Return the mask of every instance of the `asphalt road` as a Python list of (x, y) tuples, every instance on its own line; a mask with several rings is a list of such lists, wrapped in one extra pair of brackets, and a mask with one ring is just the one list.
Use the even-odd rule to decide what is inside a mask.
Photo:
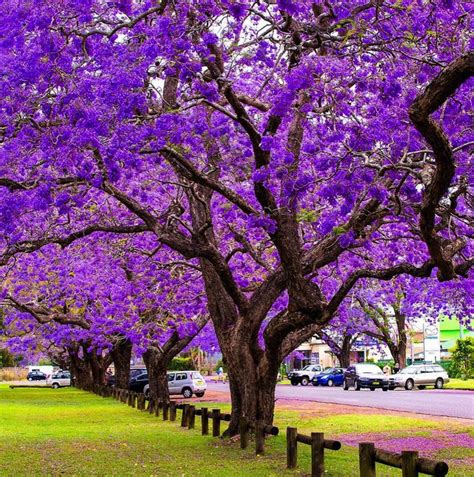
[[(324, 402), (357, 406), (370, 407), (423, 414), (474, 419), (474, 392), (470, 391), (444, 390), (418, 390), (408, 391), (400, 389), (384, 392), (380, 388), (374, 391), (366, 390), (355, 391), (351, 388), (348, 392), (339, 387), (326, 387), (278, 385), (276, 392), (276, 399)], [(228, 385), (221, 383), (208, 383), (208, 390), (219, 391), (228, 391)]]

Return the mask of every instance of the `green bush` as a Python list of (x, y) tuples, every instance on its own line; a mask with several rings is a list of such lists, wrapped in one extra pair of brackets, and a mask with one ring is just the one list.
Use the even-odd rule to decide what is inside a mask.
[(454, 372), (455, 376), (464, 380), (474, 377), (474, 337), (468, 337), (463, 339), (458, 339), (452, 353), (452, 371)]
[(173, 358), (168, 368), (168, 370), (173, 371), (195, 370), (194, 364), (192, 358), (188, 357), (176, 357), (174, 358)]

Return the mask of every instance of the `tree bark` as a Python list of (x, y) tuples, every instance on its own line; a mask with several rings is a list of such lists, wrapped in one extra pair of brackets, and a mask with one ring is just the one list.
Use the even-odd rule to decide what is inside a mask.
[(167, 369), (170, 361), (169, 357), (163, 355), (160, 351), (150, 348), (142, 355), (147, 369), (149, 381), (150, 399), (159, 400), (166, 402), (170, 402), (167, 373)]
[(130, 340), (124, 338), (115, 345), (114, 346), (111, 351), (111, 355), (115, 369), (115, 385), (119, 388), (124, 389), (128, 389), (130, 378), (130, 365), (132, 350), (132, 344)]

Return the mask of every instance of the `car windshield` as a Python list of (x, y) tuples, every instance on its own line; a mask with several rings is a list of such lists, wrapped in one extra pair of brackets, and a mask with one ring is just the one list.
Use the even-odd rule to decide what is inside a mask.
[(328, 369), (321, 373), (321, 374), (326, 375), (333, 374), (335, 370), (334, 368), (329, 368), (331, 369)]
[(315, 365), (308, 365), (306, 366), (301, 370), (306, 371), (312, 371), (314, 367), (314, 370), (317, 370), (317, 366), (316, 368)]
[(378, 366), (369, 364), (367, 365), (358, 365), (357, 368), (357, 372), (367, 373), (378, 374), (383, 374), (383, 372)]

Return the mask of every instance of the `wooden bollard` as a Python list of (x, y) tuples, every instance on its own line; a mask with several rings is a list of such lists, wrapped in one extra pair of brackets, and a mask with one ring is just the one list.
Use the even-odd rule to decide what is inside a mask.
[(208, 408), (202, 408), (201, 411), (201, 423), (202, 435), (208, 435), (209, 433), (209, 421)]
[(184, 404), (182, 411), (181, 423), (181, 427), (187, 427), (188, 423), (189, 404)]
[(169, 403), (165, 401), (163, 403), (163, 409), (162, 407), (163, 413), (162, 417), (163, 421), (164, 421), (168, 420), (169, 416)]
[(212, 433), (213, 437), (219, 437), (220, 435), (220, 415), (221, 413), (219, 409), (214, 409), (212, 412)]
[(375, 447), (374, 443), (363, 442), (359, 444), (359, 461), (360, 477), (376, 477)]
[(291, 427), (287, 427), (287, 468), (292, 469), (296, 468), (297, 464), (297, 428)]
[(151, 415), (152, 414), (154, 413), (155, 401), (155, 400), (150, 397), (148, 401), (148, 411)]
[(263, 455), (265, 451), (265, 439), (264, 422), (260, 420), (257, 420), (256, 425), (255, 433), (256, 455)]
[(324, 473), (324, 433), (316, 433), (312, 432), (311, 435), (311, 447), (312, 469), (312, 477), (323, 477)]
[(190, 405), (188, 409), (188, 429), (194, 429), (195, 427), (195, 407), (194, 405)]
[(249, 441), (249, 431), (248, 420), (245, 416), (241, 416), (239, 420), (240, 445), (241, 449), (245, 449), (248, 447)]
[(417, 463), (418, 459), (418, 452), (414, 451), (401, 451), (402, 461), (402, 477), (418, 477)]
[(169, 408), (170, 412), (169, 415), (170, 421), (176, 421), (177, 413), (176, 403), (174, 402), (170, 402)]
[(131, 407), (134, 408), (136, 407), (136, 398), (137, 396), (135, 392), (132, 392), (131, 395)]
[(162, 400), (158, 400), (156, 403), (155, 410), (155, 416), (158, 417), (160, 416), (160, 409), (161, 409), (163, 405), (163, 401)]

